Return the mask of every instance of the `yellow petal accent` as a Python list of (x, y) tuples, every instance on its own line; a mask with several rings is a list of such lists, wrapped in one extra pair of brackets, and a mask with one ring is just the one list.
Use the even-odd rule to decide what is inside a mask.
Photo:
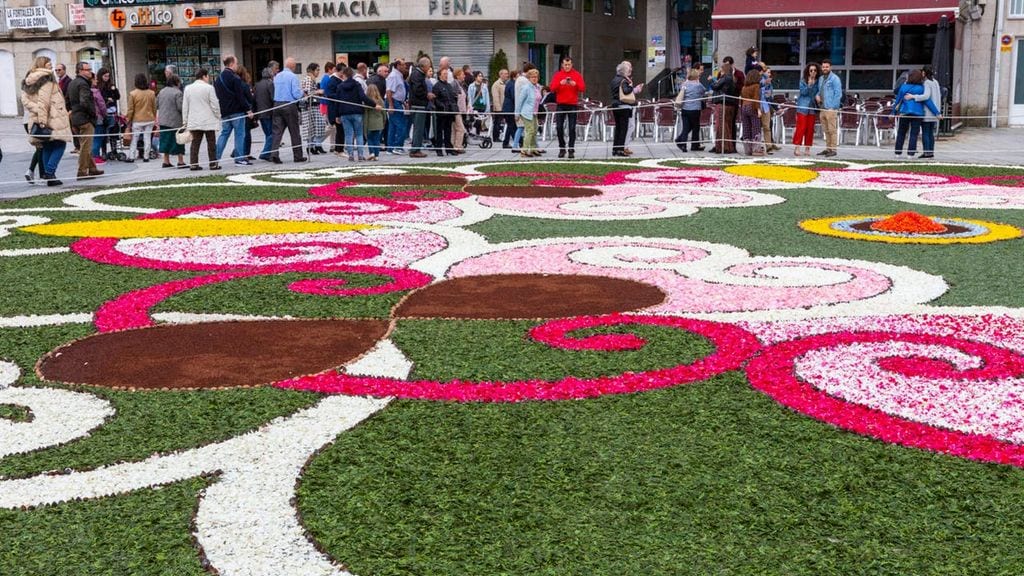
[(360, 224), (342, 224), (300, 221), (256, 220), (246, 219), (143, 219), (84, 221), (26, 226), (19, 230), (46, 236), (117, 238), (121, 239), (134, 238), (237, 236), (291, 234), (350, 231), (380, 228), (379, 226)]
[(755, 178), (763, 180), (769, 180), (793, 183), (806, 183), (815, 180), (818, 176), (817, 172), (807, 169), (783, 166), (748, 164), (725, 167), (724, 171), (734, 175)]

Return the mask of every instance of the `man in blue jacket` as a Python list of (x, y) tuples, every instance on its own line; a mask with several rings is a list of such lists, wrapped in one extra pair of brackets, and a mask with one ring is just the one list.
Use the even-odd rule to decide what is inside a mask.
[(298, 101), (305, 97), (298, 78), (294, 71), (296, 63), (294, 58), (290, 57), (285, 60), (283, 69), (274, 78), (274, 103), (275, 109), (273, 113), (273, 140), (271, 154), (271, 161), (276, 164), (281, 164), (280, 151), (285, 129), (288, 129), (294, 161), (298, 163), (305, 162), (309, 159), (303, 155), (299, 124)]
[(832, 157), (837, 155), (839, 114), (842, 104), (842, 83), (837, 74), (831, 73), (831, 61), (826, 59), (821, 62), (822, 74), (821, 87), (816, 98), (820, 108), (819, 120), (822, 126), (826, 141), (826, 149), (817, 154), (821, 156)]
[(226, 55), (223, 60), (224, 69), (214, 83), (214, 87), (220, 106), (223, 125), (216, 144), (216, 156), (219, 161), (226, 146), (228, 138), (234, 131), (234, 151), (232, 155), (236, 164), (241, 165), (250, 165), (245, 148), (246, 119), (252, 117), (252, 108), (253, 98), (251, 89), (236, 72), (238, 65), (236, 57), (232, 55)]

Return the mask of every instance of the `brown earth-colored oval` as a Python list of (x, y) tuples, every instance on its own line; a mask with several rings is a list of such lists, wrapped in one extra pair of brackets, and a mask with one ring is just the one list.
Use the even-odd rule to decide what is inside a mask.
[(598, 276), (573, 275), (506, 274), (465, 277), (444, 281), (415, 291), (396, 307), (393, 315), (397, 318), (533, 319), (538, 318), (555, 318), (632, 311), (660, 304), (667, 297), (659, 288), (636, 281)]
[(389, 322), (381, 320), (268, 320), (161, 326), (93, 335), (55, 350), (40, 360), (38, 374), (47, 380), (125, 389), (194, 389), (256, 386), (338, 367), (356, 358), (373, 347), (387, 333)]
[(462, 186), (468, 182), (465, 178), (456, 176), (421, 174), (403, 174), (399, 175), (371, 175), (355, 176), (345, 179), (359, 184), (376, 185), (413, 186)]
[(539, 186), (518, 186), (509, 185), (505, 186), (468, 186), (464, 188), (465, 192), (475, 195), (493, 197), (522, 198), (573, 198), (599, 196), (603, 193), (597, 189), (581, 187)]

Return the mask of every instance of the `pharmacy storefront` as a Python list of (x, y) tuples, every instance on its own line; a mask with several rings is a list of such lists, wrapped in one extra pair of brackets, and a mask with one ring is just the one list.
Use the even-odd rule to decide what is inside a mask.
[(527, 47), (516, 42), (518, 24), (536, 20), (537, 2), (497, 0), (348, 0), (324, 2), (248, 0), (146, 4), (144, 0), (96, 0), (87, 10), (91, 28), (114, 34), (119, 84), (128, 87), (136, 74), (142, 73), (162, 84), (164, 66), (173, 63), (186, 83), (200, 66), (219, 73), (224, 55), (233, 54), (257, 77), (268, 61), (294, 57), (304, 69), (309, 62), (343, 61), (350, 65), (386, 63), (396, 58), (413, 59), (420, 53), (449, 56), (454, 61), (486, 72), (490, 58), (499, 49), (503, 49), (513, 63)]

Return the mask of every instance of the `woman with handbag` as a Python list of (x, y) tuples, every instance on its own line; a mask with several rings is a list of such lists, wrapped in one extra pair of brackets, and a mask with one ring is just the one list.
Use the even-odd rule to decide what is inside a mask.
[(633, 109), (637, 102), (636, 93), (642, 89), (643, 84), (634, 86), (631, 79), (632, 71), (632, 64), (628, 61), (623, 61), (616, 68), (616, 74), (611, 83), (611, 105), (615, 122), (612, 152), (613, 156), (619, 156), (623, 157), (632, 155), (632, 151), (627, 151), (625, 145), (630, 119), (633, 114)]
[(65, 105), (64, 97), (55, 79), (52, 68), (52, 63), (48, 57), (40, 56), (35, 59), (33, 67), (24, 80), (22, 86), (21, 101), (30, 117), (30, 142), (40, 145), (42, 150), (43, 178), (49, 186), (58, 186), (63, 183), (55, 177), (57, 169), (68, 142), (72, 141), (69, 115)]
[(181, 89), (181, 80), (176, 74), (172, 74), (167, 80), (167, 84), (159, 93), (157, 97), (157, 108), (160, 125), (159, 150), (163, 155), (163, 168), (171, 168), (170, 155), (174, 153), (177, 157), (177, 165), (179, 169), (188, 167), (184, 160), (184, 146), (178, 143), (176, 137), (177, 132), (183, 123), (182, 119), (183, 93)]

